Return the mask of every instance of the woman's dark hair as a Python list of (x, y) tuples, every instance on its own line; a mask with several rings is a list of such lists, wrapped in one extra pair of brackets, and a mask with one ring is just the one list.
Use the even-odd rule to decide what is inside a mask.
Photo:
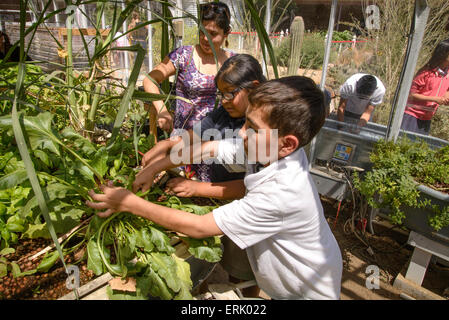
[(209, 3), (205, 3), (200, 5), (200, 21), (215, 21), (216, 25), (223, 30), (225, 35), (231, 31), (230, 25), (230, 12), (229, 8), (225, 3), (219, 2), (211, 2)]
[(436, 68), (440, 66), (443, 61), (449, 56), (449, 39), (447, 39), (442, 41), (438, 44), (434, 50), (432, 55), (428, 62), (417, 72), (417, 74), (425, 70), (431, 70)]
[(248, 98), (251, 109), (257, 109), (262, 108), (263, 114), (263, 120), (268, 124), (271, 129), (278, 129), (278, 135), (281, 137), (292, 134), (298, 138), (300, 147), (307, 145), (319, 131), (325, 122), (326, 111), (324, 94), (311, 78), (300, 76), (290, 76), (282, 78), (270, 80), (258, 86), (250, 92)]
[(220, 80), (236, 87), (244, 88), (248, 89), (252, 89), (254, 85), (252, 81), (256, 80), (262, 83), (267, 80), (263, 74), (262, 68), (259, 62), (252, 56), (248, 54), (238, 54), (231, 57), (225, 61), (219, 70), (215, 77), (215, 81), (216, 87), (219, 80)]

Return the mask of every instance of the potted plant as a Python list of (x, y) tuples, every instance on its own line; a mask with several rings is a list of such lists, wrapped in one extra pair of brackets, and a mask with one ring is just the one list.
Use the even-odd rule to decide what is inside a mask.
[(402, 224), (408, 228), (433, 239), (449, 243), (449, 145), (441, 148), (432, 148), (424, 141), (412, 141), (406, 138), (401, 138), (397, 142), (380, 140), (376, 143), (370, 155), (370, 160), (373, 164), (372, 170), (366, 172), (363, 176), (355, 174), (354, 185), (367, 200), (369, 205), (374, 208), (379, 208), (388, 214), (393, 224)]

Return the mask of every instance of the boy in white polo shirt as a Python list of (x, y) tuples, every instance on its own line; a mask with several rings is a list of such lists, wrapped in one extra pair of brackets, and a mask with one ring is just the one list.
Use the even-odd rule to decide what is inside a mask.
[[(308, 170), (307, 158), (302, 147), (312, 139), (323, 125), (325, 117), (324, 95), (310, 78), (295, 76), (268, 81), (256, 88), (249, 96), (250, 103), (246, 116), (246, 121), (239, 134), (242, 138), (239, 143), (228, 140), (211, 141), (203, 143), (203, 154), (214, 154), (222, 162), (233, 163), (243, 149), (250, 159), (246, 161), (247, 172), (241, 192), (243, 197), (219, 208), (208, 214), (200, 216), (157, 205), (138, 197), (126, 189), (109, 186), (101, 186), (102, 194), (89, 193), (96, 202), (87, 202), (90, 207), (106, 211), (97, 214), (105, 217), (117, 211), (127, 211), (151, 220), (160, 225), (196, 238), (225, 234), (240, 247), (246, 250), (258, 286), (274, 299), (339, 299), (341, 282), (342, 266), (341, 252), (324, 216), (320, 199)], [(155, 174), (164, 169), (180, 165), (172, 162), (168, 156), (159, 162), (141, 171), (134, 182), (134, 191), (148, 189)], [(272, 150), (275, 145), (275, 153), (265, 158), (255, 152), (255, 160), (260, 163), (251, 164), (252, 150)], [(225, 198), (227, 192), (235, 193), (225, 182), (217, 185)]]

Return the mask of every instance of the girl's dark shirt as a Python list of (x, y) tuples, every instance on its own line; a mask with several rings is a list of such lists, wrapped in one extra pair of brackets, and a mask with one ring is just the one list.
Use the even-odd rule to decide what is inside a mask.
[[(221, 139), (233, 137), (238, 137), (237, 133), (243, 125), (245, 121), (245, 117), (238, 118), (234, 118), (230, 117), (229, 113), (221, 105), (218, 108), (208, 113), (206, 117), (201, 121), (201, 135), (202, 139), (206, 138), (202, 134), (208, 129), (217, 129), (221, 134)], [(211, 163), (211, 182), (221, 182), (233, 180), (243, 179), (245, 175), (245, 172), (233, 173), (229, 172), (225, 167), (219, 164)], [(235, 132), (234, 136), (227, 137), (225, 133), (227, 129)], [(214, 140), (214, 137), (210, 137), (207, 141)]]

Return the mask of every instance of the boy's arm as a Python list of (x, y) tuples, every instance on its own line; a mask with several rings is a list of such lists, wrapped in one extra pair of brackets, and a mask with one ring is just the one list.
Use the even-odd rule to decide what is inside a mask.
[(225, 200), (239, 199), (244, 197), (246, 189), (244, 184), (243, 179), (223, 182), (203, 182), (190, 180), (182, 178), (175, 178), (168, 181), (167, 184), (170, 190), (174, 192), (176, 196), (183, 197), (207, 197)]
[(346, 107), (347, 99), (341, 98), (340, 98), (340, 102), (337, 111), (337, 117), (338, 121), (344, 122), (344, 112)]
[(366, 125), (371, 117), (372, 112), (373, 112), (375, 107), (373, 105), (369, 104), (366, 108), (364, 112), (361, 116), (359, 120), (357, 125), (360, 127), (362, 127)]
[(93, 190), (89, 190), (89, 194), (95, 202), (87, 201), (86, 204), (90, 207), (96, 209), (105, 211), (97, 213), (100, 217), (107, 217), (116, 212), (129, 212), (154, 222), (169, 230), (179, 232), (193, 238), (203, 238), (211, 236), (222, 235), (223, 233), (219, 228), (216, 223), (212, 212), (202, 216), (158, 205), (137, 196), (131, 192), (123, 188), (110, 187), (102, 185), (100, 188), (103, 194), (96, 194)]

